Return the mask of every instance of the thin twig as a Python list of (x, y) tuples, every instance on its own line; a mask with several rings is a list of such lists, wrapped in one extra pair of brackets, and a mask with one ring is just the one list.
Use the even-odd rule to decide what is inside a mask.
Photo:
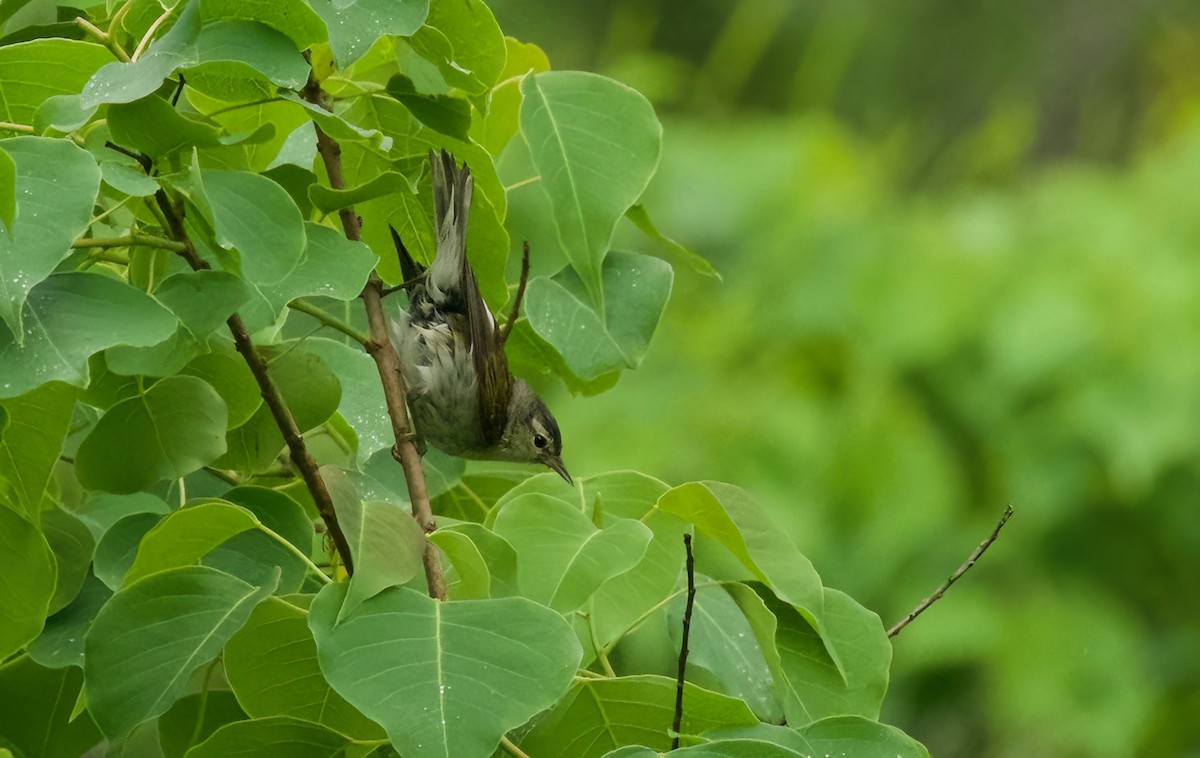
[(688, 588), (682, 628), (682, 637), (678, 665), (676, 696), (672, 732), (672, 750), (677, 749), (679, 745), (683, 713), (683, 700), (685, 685), (685, 677), (690, 627), (695, 595), (694, 570), (694, 558), (692, 550), (692, 537), (691, 533), (684, 533), (683, 538), (686, 554), (686, 571)]
[(24, 134), (34, 134), (35, 130), (33, 126), (11, 122), (0, 121), (0, 131), (12, 131)]
[(887, 633), (888, 638), (895, 637), (910, 623), (934, 603), (938, 601), (943, 595), (965, 572), (969, 570), (998, 537), (999, 533), (1013, 513), (1012, 506), (1007, 506), (1000, 520), (990, 535), (974, 550), (963, 564), (937, 589), (933, 595), (925, 599), (919, 604), (903, 619), (890, 628)]
[(149, 156), (129, 150), (116, 144), (111, 141), (105, 141), (105, 147), (130, 157), (137, 161), (142, 167), (146, 174), (151, 174), (152, 168), (152, 160)]
[(500, 327), (499, 340), (501, 347), (506, 342), (518, 318), (528, 279), (529, 271), (529, 246), (526, 240), (523, 245), (522, 267), (518, 287), (508, 319), (505, 324)]
[(324, 325), (334, 329), (350, 337), (359, 343), (365, 346), (369, 344), (371, 340), (370, 336), (358, 330), (351, 325), (308, 301), (297, 299), (287, 304), (290, 309), (309, 315)]
[[(372, 272), (361, 295), (366, 309), (371, 339), (366, 349), (376, 363), (395, 440), (393, 456), (400, 463), (406, 480), (413, 516), (427, 534), (433, 532), (436, 528), (422, 467), (406, 405), (407, 392), (397, 353), (391, 343), (382, 306), (383, 284), (376, 273)], [(340, 146), (315, 123), (318, 147), (332, 189), (345, 189)], [(446, 588), (438, 548), (427, 540), (423, 558), (429, 596), (440, 600), (446, 598)], [(361, 241), (360, 219), (352, 206), (340, 210), (339, 215), (346, 238), (354, 241)], [(312, 76), (302, 93), (308, 101), (328, 110), (328, 105), (316, 79)]]
[(177, 6), (172, 6), (162, 13), (151, 25), (141, 39), (134, 52), (130, 57), (130, 61), (137, 61), (145, 51), (151, 42), (155, 33), (160, 27), (174, 12)]
[(71, 248), (115, 248), (137, 246), (168, 250), (181, 254), (185, 252), (187, 248), (184, 244), (173, 240), (155, 236), (135, 233), (124, 236), (112, 238), (81, 238), (72, 243)]
[(170, 100), (172, 107), (176, 106), (185, 86), (186, 82), (184, 75), (179, 72), (178, 77), (177, 85)]
[(130, 57), (112, 35), (100, 29), (83, 17), (76, 17), (72, 22), (77, 26), (109, 49), (117, 58), (123, 62), (130, 62)]
[(530, 758), (530, 756), (522, 750), (505, 735), (501, 739), (500, 746), (510, 755), (516, 758)]
[[(300, 473), (326, 526), (335, 549), (349, 574), (353, 573), (352, 558), (348, 542), (338, 523), (331, 496), (314, 460), (309, 453), (301, 433), (281, 394), (268, 373), (267, 364), (255, 348), (248, 331), (239, 314), (234, 313), (226, 322), (235, 342), (235, 347), (242, 356), (259, 386), (261, 394), (285, 440), (294, 466)], [(155, 194), (156, 203), (169, 224), (171, 236), (186, 247), (180, 254), (194, 270), (208, 269), (210, 264), (199, 256), (186, 234), (181, 216), (172, 206), (164, 190), (160, 189)]]

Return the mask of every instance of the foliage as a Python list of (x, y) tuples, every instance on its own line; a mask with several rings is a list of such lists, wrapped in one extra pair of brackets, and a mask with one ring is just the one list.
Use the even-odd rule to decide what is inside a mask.
[[(672, 261), (709, 274), (709, 264), (659, 233), (640, 199), (658, 165), (662, 136), (653, 108), (638, 92), (597, 74), (552, 71), (538, 48), (507, 37), (480, 0), (234, 2), (189, 0), (170, 7), (132, 0), (77, 10), (38, 2), (5, 4), (0, 80), (0, 174), (0, 409), (0, 745), (15, 756), (76, 756), (99, 744), (111, 755), (275, 755), (282, 742), (296, 755), (491, 755), (502, 742), (544, 755), (644, 755), (668, 749), (675, 735), (696, 755), (927, 754), (921, 744), (878, 722), (892, 651), (878, 616), (822, 582), (810, 563), (741, 489), (708, 481), (673, 486), (628, 470), (565, 482), (508, 467), (472, 466), (431, 452), (424, 469), (442, 527), (427, 537), (413, 516), (391, 442), (372, 340), (357, 295), (400, 283), (389, 224), (426, 263), (435, 249), (426, 154), (444, 148), (470, 164), (476, 184), (467, 242), (483, 293), (498, 314), (509, 304), (522, 241), (534, 250), (526, 310), (508, 346), (514, 368), (541, 384), (560, 380), (577, 393), (600, 393), (643, 360), (674, 283)], [(698, 592), (681, 734), (670, 734), (686, 579), (682, 534), (695, 533)], [(428, 540), (449, 582), (449, 600), (426, 596)], [(614, 250), (613, 235), (625, 216), (646, 235)], [(335, 231), (341, 210), (348, 232), (361, 218), (363, 242)], [(317, 525), (349, 547), (345, 557), (318, 536)], [(588, 444), (568, 432), (567, 456)]]

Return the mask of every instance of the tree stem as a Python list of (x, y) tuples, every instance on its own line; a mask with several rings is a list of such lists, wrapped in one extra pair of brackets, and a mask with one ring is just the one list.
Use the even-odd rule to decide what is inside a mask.
[[(393, 454), (404, 472), (414, 518), (427, 534), (436, 529), (419, 454), (411, 428), (406, 402), (407, 393), (397, 354), (390, 341), (382, 305), (383, 283), (373, 271), (361, 295), (366, 309), (370, 333), (367, 351), (376, 362), (395, 439)], [(325, 166), (331, 189), (345, 189), (342, 167), (340, 146), (318, 126), (314, 124), (317, 136), (317, 148)], [(431, 597), (442, 600), (447, 597), (439, 550), (432, 542), (426, 541), (423, 558), (428, 590)], [(352, 241), (361, 241), (360, 219), (352, 206), (338, 211), (345, 235)], [(328, 105), (316, 79), (312, 76), (302, 93), (308, 101), (328, 110)]]
[(351, 325), (308, 301), (297, 299), (288, 304), (289, 308), (310, 316), (324, 325), (343, 333), (364, 346), (368, 346), (371, 341), (371, 337), (355, 328)]
[(680, 741), (679, 734), (682, 723), (686, 665), (688, 654), (688, 646), (691, 620), (696, 589), (694, 579), (694, 558), (692, 548), (692, 537), (691, 533), (684, 533), (683, 538), (686, 554), (687, 598), (682, 623), (682, 638), (678, 663), (677, 684), (673, 724), (672, 750), (678, 749)]

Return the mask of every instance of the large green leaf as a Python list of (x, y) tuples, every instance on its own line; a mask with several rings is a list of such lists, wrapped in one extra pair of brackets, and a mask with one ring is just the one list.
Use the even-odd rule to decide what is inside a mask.
[(200, 18), (205, 26), (218, 21), (247, 21), (265, 25), (288, 36), (298, 50), (305, 50), (314, 44), (328, 40), (325, 27), (321, 19), (304, 0), (205, 0), (200, 6)]
[(94, 72), (106, 63), (113, 61), (113, 54), (99, 44), (59, 38), (46, 38), (0, 47), (0, 121), (31, 125), (36, 111), (51, 96), (77, 94)]
[[(235, 70), (243, 78), (255, 72), (280, 88), (301, 89), (307, 81), (309, 67), (291, 39), (281, 32), (255, 21), (225, 20), (204, 24), (196, 41), (196, 59), (202, 72), (206, 63), (233, 62), (243, 64), (253, 71)], [(189, 85), (194, 86), (193, 77), (189, 76)]]
[(313, 522), (301, 504), (283, 492), (258, 486), (239, 486), (223, 493), (222, 498), (244, 508), (257, 518), (260, 528), (238, 534), (209, 552), (202, 560), (203, 564), (225, 571), (251, 583), (262, 584), (277, 567), (281, 572), (277, 595), (298, 591), (311, 570), (297, 554), (312, 556), (314, 536)]
[(857, 758), (928, 758), (929, 752), (925, 747), (896, 728), (858, 716), (835, 716), (818, 721), (798, 730), (801, 737), (807, 741), (813, 755), (851, 755)]
[(605, 307), (599, 310), (592, 305), (575, 270), (567, 269), (552, 278), (538, 277), (529, 282), (525, 311), (533, 330), (560, 353), (571, 371), (584, 380), (595, 379), (607, 373), (639, 365), (659, 322), (671, 290), (673, 275), (670, 265), (659, 259), (630, 253), (612, 253), (602, 262), (602, 288)]
[[(609, 679), (591, 679), (580, 681), (551, 709), (537, 719), (532, 728), (520, 741), (521, 748), (529, 754), (549, 758), (597, 758), (621, 746), (641, 744), (663, 752), (670, 748), (677, 681), (661, 676), (644, 675)], [(686, 683), (684, 691), (684, 709), (680, 734), (697, 735), (713, 729), (758, 723), (757, 719), (742, 701)]]
[(0, 406), (7, 418), (7, 425), (0, 434), (0, 478), (11, 487), (11, 502), (31, 518), (35, 518), (69, 428), (76, 390), (60, 382), (48, 382), (23, 395), (0, 402)]
[(227, 690), (207, 689), (178, 700), (173, 707), (157, 719), (158, 741), (164, 758), (183, 758), (190, 748), (201, 743), (221, 727), (232, 722), (245, 720), (247, 715), (239, 706), (233, 694)]
[(0, 234), (0, 316), (18, 342), (37, 338), (25, 329), (37, 331), (37, 325), (23, 325), (23, 306), (31, 290), (46, 278), (69, 253), (71, 243), (86, 230), (99, 189), (100, 173), (93, 156), (67, 140), (35, 137), (17, 137), (0, 141), (0, 145), (15, 163), (16, 217), (7, 234)]
[(212, 386), (226, 404), (228, 411), (228, 425), (232, 430), (247, 422), (262, 404), (262, 397), (257, 382), (240, 354), (229, 343), (212, 340), (209, 345), (211, 351), (193, 358), (180, 372), (203, 380)]
[(310, 0), (311, 7), (324, 20), (329, 31), (329, 42), (339, 67), (345, 69), (365, 54), (379, 37), (386, 35), (406, 36), (414, 33), (422, 26), (429, 11), (429, 0), (356, 0), (352, 3), (341, 0)]
[(338, 411), (353, 429), (358, 439), (356, 460), (363, 464), (376, 452), (390, 447), (395, 439), (387, 414), (379, 411), (385, 407), (383, 392), (375, 362), (366, 352), (356, 345), (350, 346), (323, 338), (310, 338), (304, 341), (304, 350), (320, 357), (338, 378), (342, 391)]
[(87, 524), (97, 542), (119, 521), (131, 515), (146, 513), (164, 515), (170, 511), (170, 507), (160, 498), (150, 493), (138, 492), (130, 494), (93, 493), (80, 505), (75, 510), (76, 515)]
[(277, 598), (272, 598), (257, 607), (246, 624), (226, 645), (224, 661), (226, 676), (243, 709), (253, 718), (287, 716), (318, 723), (345, 734), (365, 738), (383, 737), (382, 729), (343, 699), (325, 680), (318, 664), (316, 644), (307, 622), (308, 615), (304, 610)]
[(88, 108), (107, 103), (128, 103), (154, 93), (175, 69), (195, 61), (194, 44), (200, 29), (196, 0), (188, 0), (178, 19), (168, 32), (154, 41), (137, 61), (109, 63), (96, 71), (83, 88), (80, 97), (80, 107)]
[(194, 377), (176, 376), (161, 380), (139, 395), (116, 404), (104, 415), (81, 444), (76, 459), (76, 473), (84, 487), (118, 493), (130, 493), (143, 489), (161, 479), (179, 478), (214, 461), (225, 451), (226, 408), (224, 402), (208, 384)]
[(298, 266), (306, 246), (305, 227), (298, 208), (283, 188), (269, 179), (249, 172), (204, 170), (202, 176), (205, 194), (210, 205), (218, 242), (226, 249), (236, 249), (240, 256), (240, 273), (251, 283), (262, 286), (278, 284)]
[(258, 588), (214, 569), (201, 566), (186, 566), (151, 575), (112, 596), (89, 629), (85, 644), (85, 678), (88, 695), (88, 709), (106, 735), (113, 739), (125, 735), (139, 724), (165, 712), (185, 691), (192, 671), (214, 658), (233, 634), (243, 625), (256, 605), (272, 592), (274, 583)]
[(121, 588), (124, 577), (135, 560), (141, 539), (162, 519), (161, 514), (154, 512), (139, 512), (130, 514), (120, 519), (109, 528), (98, 541), (94, 554), (93, 569), (95, 576), (111, 589), (115, 591)]
[(217, 126), (180, 113), (165, 99), (153, 94), (132, 102), (112, 105), (108, 107), (108, 123), (113, 141), (124, 148), (142, 153), (154, 159), (159, 159), (181, 150), (190, 151), (195, 147), (210, 147), (219, 144), (220, 132)]
[(127, 586), (150, 574), (167, 569), (194, 564), (213, 549), (235, 535), (258, 528), (258, 522), (254, 515), (245, 509), (223, 501), (213, 500), (188, 506), (173, 512), (157, 524), (141, 539), (135, 560), (124, 577), (123, 584)]
[(61, 380), (80, 387), (88, 382), (88, 357), (103, 349), (119, 344), (149, 347), (171, 337), (179, 322), (174, 316), (144, 293), (118, 280), (102, 275), (77, 272), (53, 275), (34, 288), (25, 307), (24, 344), (18, 344), (4, 327), (0, 325), (0, 396), (9, 397), (22, 394), (48, 381)]
[(513, 545), (519, 555), (518, 580), (523, 594), (560, 611), (567, 612), (579, 609), (606, 580), (633, 567), (642, 559), (652, 535), (646, 526), (634, 519), (618, 519), (603, 529), (597, 529), (581, 511), (559, 499), (535, 493), (530, 493), (510, 500), (498, 511), (493, 527), (496, 533)]
[(421, 123), (443, 134), (467, 142), (471, 121), (471, 105), (467, 100), (449, 95), (418, 92), (412, 80), (406, 76), (398, 73), (389, 80), (387, 88), (388, 94), (400, 101)]
[(53, 554), (46, 540), (35, 526), (23, 517), (0, 502), (0, 658), (5, 658), (21, 648), (41, 633), (55, 589), (56, 573)]
[[(784, 720), (784, 709), (776, 696), (772, 673), (751, 625), (736, 603), (725, 590), (718, 586), (699, 587), (695, 596), (689, 636), (688, 680), (737, 697), (746, 702), (761, 720), (778, 723)], [(681, 595), (672, 605), (667, 619), (673, 645), (677, 647), (681, 642), (682, 616), (686, 599)]]
[(335, 689), (370, 718), (383, 725), (400, 753), (466, 758), (490, 755), (504, 734), (559, 700), (569, 685), (582, 654), (572, 629), (557, 613), (524, 598), (438, 602), (407, 588), (390, 588), (363, 603), (341, 623), (334, 624), (348, 588), (340, 583), (323, 588), (311, 606), (309, 623), (316, 640), (322, 671)]
[(823, 586), (811, 563), (796, 548), (788, 536), (773, 525), (767, 516), (744, 491), (730, 485), (713, 482), (685, 484), (672, 489), (660, 498), (656, 506), (661, 511), (693, 524), (699, 534), (713, 539), (723, 546), (757, 579), (767, 585), (783, 600), (796, 607), (818, 625), (823, 605)]
[(360, 603), (389, 587), (403, 585), (422, 571), (426, 534), (407, 510), (388, 502), (363, 502), (349, 482), (327, 467), (323, 471), (333, 499), (338, 518), (350, 547), (354, 563), (354, 573), (338, 616), (339, 622), (357, 608)]
[(16, 211), (16, 165), (6, 151), (0, 148), (0, 230), (7, 234), (13, 227)]
[(602, 266), (617, 220), (640, 198), (657, 166), (661, 144), (661, 127), (649, 102), (636, 91), (605, 77), (579, 72), (544, 72), (525, 77), (520, 88), (523, 96), (519, 126), (541, 180), (539, 184), (549, 199), (561, 247), (580, 277), (594, 307), (603, 309)]
[(81, 520), (63, 508), (51, 508), (41, 512), (41, 529), (54, 554), (57, 573), (56, 588), (48, 612), (53, 614), (67, 606), (80, 590), (87, 576), (92, 559), (95, 542), (91, 532)]
[(19, 657), (0, 667), (0, 740), (5, 746), (15, 748), (17, 756), (37, 756), (41, 758), (75, 758), (86, 753), (101, 740), (101, 735), (87, 714), (72, 719), (72, 710), (80, 693), (83, 677), (76, 668), (49, 669), (40, 666), (27, 657)]
[(452, 577), (457, 583), (451, 589), (463, 599), (482, 597), (505, 597), (519, 594), (517, 578), (517, 554), (511, 544), (494, 532), (475, 523), (462, 523), (440, 528), (428, 537), (442, 549), (454, 568)]
[(89, 575), (86, 579), (81, 590), (70, 604), (47, 619), (42, 634), (27, 646), (28, 655), (40, 665), (50, 668), (61, 668), (67, 666), (83, 667), (84, 658), (84, 640), (87, 630), (102, 606), (113, 593), (101, 580)]
[[(481, 0), (432, 0), (426, 22), (427, 26), (418, 33), (413, 43), (442, 70), (448, 82), (456, 86), (464, 84), (456, 75), (467, 72), (487, 90), (497, 82), (505, 66), (507, 50), (503, 34), (489, 6)], [(436, 31), (438, 38), (437, 44), (431, 44), (427, 36)], [(480, 94), (467, 87), (462, 87), (474, 94)], [(441, 54), (430, 55), (432, 49)]]
[(277, 716), (234, 722), (221, 727), (211, 737), (187, 753), (188, 758), (226, 758), (231, 755), (246, 758), (273, 758), (280, 755), (280, 748), (286, 744), (288, 758), (344, 758), (348, 756), (365, 756), (376, 745), (355, 745), (352, 739), (327, 727), (296, 718)]
[[(878, 615), (864, 608), (844, 593), (825, 588), (822, 632), (819, 636), (807, 620), (789, 606), (772, 598), (766, 601), (777, 622), (774, 643), (779, 655), (779, 667), (775, 675), (777, 685), (781, 686), (781, 697), (787, 722), (795, 727), (829, 716), (852, 714), (877, 719), (888, 686), (892, 647)], [(829, 651), (833, 650), (841, 664), (841, 671)]]
[(352, 300), (358, 296), (378, 259), (364, 243), (347, 240), (341, 233), (327, 227), (308, 222), (305, 227), (307, 241), (304, 252), (294, 267), (279, 282), (256, 286), (256, 294), (242, 314), (249, 329), (261, 328), (273, 323), (288, 302), (301, 296), (320, 296), (343, 300)]

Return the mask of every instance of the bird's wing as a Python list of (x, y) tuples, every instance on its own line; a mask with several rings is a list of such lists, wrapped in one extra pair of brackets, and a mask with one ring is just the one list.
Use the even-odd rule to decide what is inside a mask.
[(508, 404), (513, 390), (513, 380), (494, 319), (482, 297), (466, 253), (465, 245), (473, 183), (469, 170), (465, 165), (459, 167), (451, 156), (443, 150), (439, 156), (431, 155), (438, 240), (438, 253), (428, 272), (435, 299), (440, 295), (446, 308), (459, 311), (466, 316), (468, 338), (476, 374), (482, 439), (490, 447), (500, 439), (507, 421)]

